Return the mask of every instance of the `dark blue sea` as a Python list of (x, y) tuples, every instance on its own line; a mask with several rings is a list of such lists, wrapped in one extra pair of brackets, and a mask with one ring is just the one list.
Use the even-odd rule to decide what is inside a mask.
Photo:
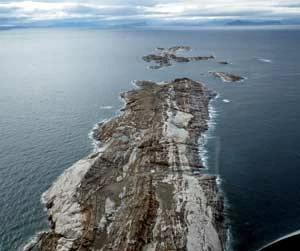
[[(0, 31), (0, 251), (15, 251), (36, 233), (47, 228), (46, 216), (40, 201), (40, 196), (62, 172), (74, 162), (93, 151), (92, 141), (88, 136), (95, 123), (116, 115), (122, 104), (119, 98), (119, 93), (133, 88), (131, 81), (138, 79), (165, 81), (180, 77), (189, 77), (202, 82), (220, 94), (212, 104), (215, 111), (214, 127), (209, 134), (207, 145), (208, 169), (213, 173), (220, 175), (222, 191), (226, 199), (226, 214), (229, 222), (231, 235), (231, 251), (254, 251), (263, 245), (281, 236), (300, 229), (300, 29), (286, 27), (279, 29), (225, 29), (121, 31), (66, 29), (33, 29)], [(230, 61), (230, 65), (221, 65), (211, 61), (204, 61), (181, 64), (158, 70), (148, 69), (141, 56), (151, 53), (156, 46), (169, 47), (176, 45), (191, 45), (193, 55), (215, 55), (217, 59)], [(224, 83), (212, 76), (208, 71), (223, 71), (239, 74), (247, 78), (242, 83)]]

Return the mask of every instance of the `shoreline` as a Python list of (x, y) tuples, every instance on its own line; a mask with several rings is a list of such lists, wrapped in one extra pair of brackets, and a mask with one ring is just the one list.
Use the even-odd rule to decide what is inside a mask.
[[(102, 142), (103, 146), (98, 151), (77, 162), (70, 168), (66, 169), (43, 195), (48, 213), (48, 219), (50, 223), (50, 232), (42, 236), (37, 244), (42, 251), (45, 246), (53, 245), (51, 250), (67, 250), (84, 245), (88, 247), (97, 247), (101, 246), (105, 249), (112, 246), (121, 248), (123, 245), (136, 248), (140, 247), (158, 250), (164, 250), (164, 244), (158, 241), (163, 233), (158, 228), (166, 227), (183, 233), (178, 236), (166, 236), (169, 245), (181, 246), (191, 250), (198, 248), (217, 250), (225, 250), (227, 239), (227, 232), (224, 220), (222, 201), (217, 192), (217, 176), (200, 173), (204, 166), (199, 163), (200, 157), (195, 156), (198, 150), (191, 147), (186, 141), (197, 142), (199, 136), (207, 132), (209, 120), (209, 103), (214, 94), (206, 89), (202, 84), (184, 78), (165, 84), (159, 85), (143, 86), (135, 90), (125, 92), (122, 96), (125, 102), (125, 107), (121, 109), (119, 116), (112, 118), (90, 133), (97, 142)], [(149, 135), (146, 142), (138, 136), (133, 141), (128, 139), (133, 135), (126, 130), (134, 132), (130, 125), (134, 120), (136, 129), (149, 130), (147, 124), (140, 122), (142, 113), (133, 106), (134, 102), (150, 112), (156, 109), (160, 111), (158, 116), (153, 114), (155, 130)], [(118, 223), (120, 219), (117, 214), (128, 216), (128, 209), (144, 200), (148, 201), (148, 206), (143, 205), (133, 216), (141, 215), (149, 223), (132, 223), (130, 228), (125, 231), (126, 225)], [(116, 180), (114, 190), (104, 191), (98, 195), (98, 190), (95, 186), (98, 182), (92, 181), (99, 171), (111, 181), (104, 186), (112, 186), (112, 178)], [(160, 137), (167, 137), (160, 142), (162, 148), (158, 149), (153, 145), (157, 152), (153, 155), (144, 150), (143, 144), (148, 144), (157, 137), (157, 129), (163, 133)], [(104, 159), (108, 158), (112, 148), (119, 168), (124, 165), (121, 169), (124, 174), (103, 167)], [(147, 162), (154, 157), (154, 161), (151, 170), (136, 166), (136, 162)], [(161, 101), (152, 108), (151, 97), (152, 93), (161, 93)], [(131, 154), (126, 154), (122, 157), (117, 154), (121, 147), (131, 149)], [(136, 172), (137, 168), (142, 168), (138, 173), (142, 176), (138, 179), (128, 176), (128, 172)], [(131, 231), (133, 235), (128, 241), (122, 241), (123, 232)], [(136, 200), (126, 199), (127, 189), (137, 195)], [(188, 92), (194, 96), (195, 100), (188, 99), (191, 104), (187, 106), (184, 101)], [(175, 220), (176, 210), (186, 217)], [(206, 207), (193, 199), (198, 198), (207, 202)], [(189, 172), (195, 168), (201, 170), (198, 175)], [(120, 241), (113, 240), (109, 237), (113, 232), (118, 234), (113, 237)], [(194, 111), (190, 114), (179, 111), (182, 109)], [(95, 204), (90, 199), (95, 196), (99, 202)], [(160, 160), (167, 153), (169, 161)], [(204, 106), (195, 103), (199, 97)], [(169, 195), (165, 198), (166, 194), (160, 194), (163, 188)], [(101, 245), (97, 239), (95, 234), (101, 236)], [(132, 149), (132, 143), (142, 145)], [(206, 218), (207, 223), (203, 225), (202, 217)], [(132, 188), (132, 180), (136, 184), (136, 188)], [(204, 238), (203, 243), (198, 241), (199, 237)], [(164, 151), (166, 145), (169, 149), (169, 153)], [(143, 242), (139, 240), (142, 230)], [(174, 95), (184, 95), (178, 99)], [(140, 101), (139, 97), (144, 97), (145, 101)], [(212, 197), (213, 201), (207, 201), (208, 197)], [(97, 167), (101, 161), (101, 170)], [(141, 185), (139, 179), (145, 180)], [(184, 191), (185, 197), (179, 195)], [(212, 216), (210, 210), (216, 211)], [(187, 183), (183, 188), (182, 182)], [(174, 226), (173, 220), (178, 221)], [(95, 225), (99, 224), (95, 232)], [(135, 221), (133, 217), (129, 222)], [(145, 187), (141, 191), (140, 186)], [(200, 96), (195, 95), (198, 91)], [(140, 227), (144, 228), (137, 232)], [(182, 204), (182, 200), (187, 202)], [(129, 116), (130, 120), (125, 119)]]
[[(209, 113), (209, 119), (208, 122), (207, 120), (208, 128), (199, 139), (199, 141), (202, 137), (204, 138), (202, 142), (199, 142), (199, 148), (203, 148), (203, 152), (201, 153), (200, 154), (201, 159), (204, 159), (204, 163), (205, 169), (209, 174), (211, 174), (215, 173), (216, 177), (216, 183), (218, 187), (218, 191), (219, 193), (223, 198), (224, 209), (224, 213), (226, 216), (226, 212), (230, 206), (224, 190), (223, 190), (222, 186), (223, 178), (222, 180), (221, 175), (219, 172), (219, 167), (218, 167), (213, 170), (212, 171), (212, 167), (209, 164), (209, 150), (207, 149), (207, 145), (211, 139), (211, 138), (215, 138), (215, 127), (217, 124), (216, 118), (218, 117), (218, 111), (213, 105), (217, 100), (221, 98), (220, 94), (218, 92), (217, 94), (210, 102), (208, 107)], [(233, 243), (231, 227), (230, 218), (226, 217), (225, 220), (227, 224), (227, 235), (226, 246), (225, 250), (228, 251), (232, 251), (232, 245)], [(217, 139), (213, 139), (214, 141)]]

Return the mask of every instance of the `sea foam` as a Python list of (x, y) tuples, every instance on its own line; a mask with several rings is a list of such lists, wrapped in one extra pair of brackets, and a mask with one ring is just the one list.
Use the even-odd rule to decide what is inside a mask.
[(102, 145), (100, 141), (95, 139), (94, 136), (94, 131), (98, 129), (99, 127), (105, 123), (106, 123), (110, 120), (106, 119), (103, 119), (103, 120), (95, 124), (94, 125), (92, 129), (88, 134), (88, 138), (91, 139), (93, 148), (93, 153), (94, 153), (98, 152), (100, 148)]
[(113, 108), (113, 106), (100, 106), (100, 109), (103, 110), (108, 110)]
[[(198, 141), (199, 145), (199, 151), (200, 157), (204, 167), (207, 168), (208, 168), (208, 155), (207, 146), (208, 140), (214, 137), (213, 134), (213, 133), (215, 129), (217, 113), (216, 109), (215, 109), (211, 103), (210, 103), (208, 107), (209, 115), (209, 119), (207, 122), (208, 127), (207, 131), (203, 133), (200, 137)], [(219, 96), (215, 97), (216, 98)]]
[(272, 60), (263, 58), (258, 58), (259, 61), (266, 63), (272, 63)]

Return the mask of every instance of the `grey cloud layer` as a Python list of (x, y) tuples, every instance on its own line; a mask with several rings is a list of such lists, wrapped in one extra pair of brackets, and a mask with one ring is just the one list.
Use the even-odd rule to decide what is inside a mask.
[(0, 1), (0, 25), (14, 25), (47, 21), (52, 22), (74, 20), (85, 22), (90, 20), (109, 23), (112, 20), (126, 21), (131, 20), (137, 21), (156, 22), (184, 21), (188, 20), (203, 21), (212, 19), (243, 18), (251, 19), (256, 18), (264, 19), (265, 18), (291, 18), (300, 17), (300, 4), (295, 1), (272, 1), (254, 0), (250, 1), (240, 0), (215, 0), (214, 2), (207, 0), (181, 0), (176, 1), (164, 0), (159, 1), (133, 0), (112, 0), (92, 1), (82, 1), (70, 0), (68, 1), (42, 0), (40, 1)]

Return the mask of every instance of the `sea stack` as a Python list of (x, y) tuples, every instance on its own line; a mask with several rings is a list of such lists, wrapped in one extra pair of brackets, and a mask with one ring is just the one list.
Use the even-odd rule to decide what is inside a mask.
[(40, 235), (38, 243), (27, 250), (52, 251), (122, 250), (135, 251), (141, 250), (165, 251), (178, 250), (201, 251), (218, 251), (225, 250), (227, 234), (224, 216), (223, 200), (218, 191), (215, 176), (203, 173), (204, 167), (199, 155), (199, 137), (207, 130), (209, 117), (208, 103), (216, 95), (200, 83), (187, 78), (181, 78), (162, 85), (151, 81), (137, 81), (137, 89), (126, 92), (121, 95), (125, 102), (125, 106), (119, 116), (101, 125), (94, 132), (94, 138), (101, 143), (97, 152), (78, 162), (64, 172), (42, 197), (46, 206), (51, 229), (47, 232)]

